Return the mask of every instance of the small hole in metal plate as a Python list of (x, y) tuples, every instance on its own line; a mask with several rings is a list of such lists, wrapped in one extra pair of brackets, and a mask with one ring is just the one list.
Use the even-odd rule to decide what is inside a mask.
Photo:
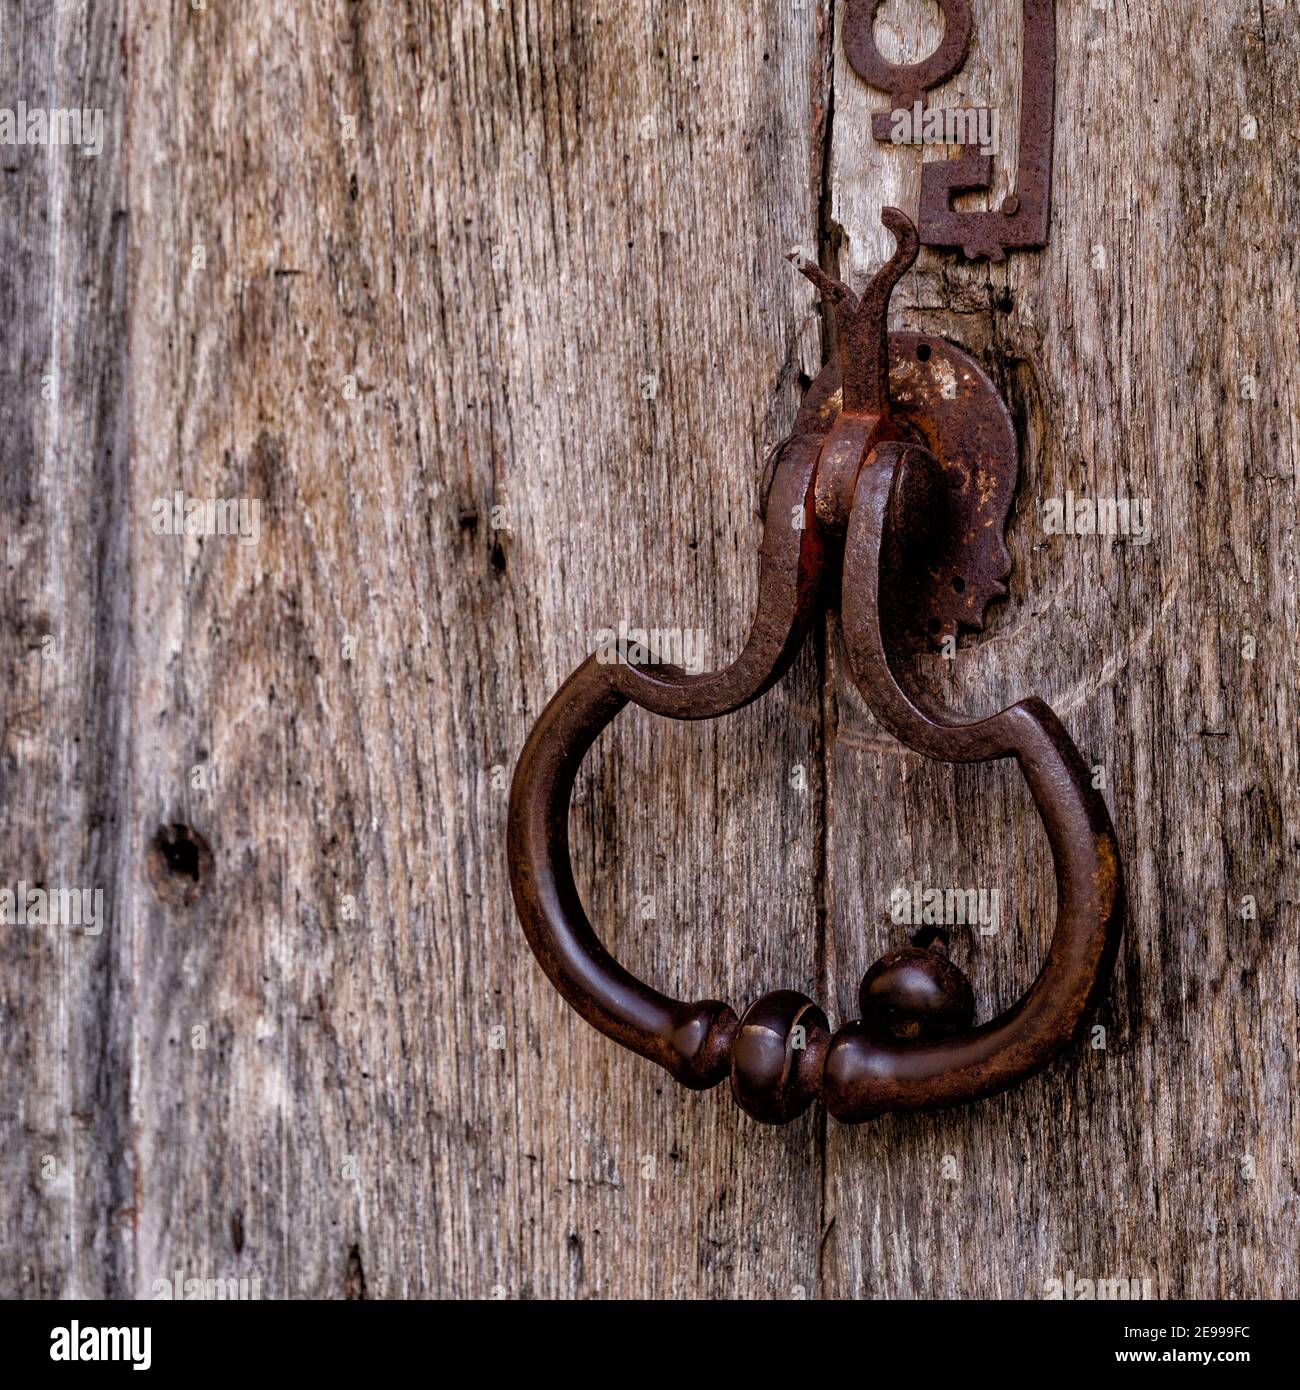
[(966, 585), (964, 579), (960, 576), (953, 576), (951, 583), (952, 587), (955, 592), (960, 593), (964, 592)]
[(916, 353), (917, 359), (922, 362), (928, 361), (931, 355), (931, 347), (927, 344), (923, 343), (917, 346)]

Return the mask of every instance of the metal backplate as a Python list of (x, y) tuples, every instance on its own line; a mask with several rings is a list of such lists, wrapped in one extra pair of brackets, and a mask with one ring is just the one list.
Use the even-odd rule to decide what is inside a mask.
[[(947, 489), (939, 494), (928, 535), (910, 537), (906, 552), (901, 554), (894, 592), (907, 617), (900, 634), (916, 645), (936, 645), (957, 633), (959, 627), (981, 630), (988, 605), (1006, 594), (1012, 563), (1003, 537), (1018, 477), (1018, 450), (1014, 426), (1001, 396), (973, 357), (940, 337), (906, 332), (889, 334), (889, 390), (891, 415), (907, 434), (930, 451), (939, 462)], [(805, 396), (795, 426), (795, 434), (826, 435), (841, 406), (840, 366), (834, 361), (820, 373)]]

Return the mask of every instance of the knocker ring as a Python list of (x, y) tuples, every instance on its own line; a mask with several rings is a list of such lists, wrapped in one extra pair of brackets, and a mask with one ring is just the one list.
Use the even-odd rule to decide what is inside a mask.
[[(1029, 697), (983, 720), (964, 721), (909, 687), (899, 658), (908, 645), (981, 626), (987, 604), (1004, 593), (1011, 565), (1002, 537), (1018, 471), (1018, 443), (1005, 405), (975, 360), (940, 337), (886, 331), (889, 294), (918, 252), (915, 227), (900, 211), (887, 208), (882, 216), (898, 247), (860, 298), (813, 266), (800, 266), (833, 307), (839, 329), (839, 355), (810, 388), (790, 438), (776, 450), (767, 483), (757, 611), (745, 647), (731, 667), (708, 674), (588, 658), (565, 682), (538, 719), (518, 762), (510, 798), (508, 844), (513, 895), (528, 942), (549, 979), (574, 1010), (606, 1036), (660, 1065), (687, 1087), (707, 1089), (729, 1076), (737, 1104), (759, 1121), (784, 1124), (819, 1098), (835, 1118), (852, 1124), (886, 1112), (934, 1109), (973, 1101), (1013, 1086), (1041, 1070), (1068, 1045), (1107, 986), (1117, 954), (1122, 908), (1121, 864), (1109, 813), (1066, 729), (1043, 701)], [(788, 669), (837, 568), (843, 633), (854, 680), (878, 721), (904, 745), (930, 758), (956, 763), (1016, 758), (1050, 842), (1057, 882), (1056, 922), (1047, 956), (1034, 983), (1012, 1007), (976, 1027), (972, 986), (939, 946), (905, 946), (888, 952), (867, 971), (859, 992), (861, 1017), (832, 1032), (824, 1011), (801, 993), (778, 991), (759, 998), (739, 1017), (725, 1002), (673, 1000), (634, 977), (609, 954), (588, 921), (573, 878), (568, 831), (570, 797), (580, 763), (599, 734), (629, 702), (669, 719), (707, 719), (734, 712), (764, 694)]]

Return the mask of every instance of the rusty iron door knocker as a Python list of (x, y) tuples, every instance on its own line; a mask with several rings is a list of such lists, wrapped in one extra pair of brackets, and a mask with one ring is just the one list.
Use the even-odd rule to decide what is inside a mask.
[[(708, 674), (588, 658), (559, 689), (532, 730), (515, 771), (509, 809), (508, 848), (513, 894), (528, 942), (551, 982), (582, 1017), (613, 1040), (660, 1065), (688, 1088), (709, 1088), (729, 1075), (737, 1104), (760, 1121), (784, 1124), (819, 1097), (832, 1115), (852, 1124), (886, 1112), (933, 1109), (987, 1097), (1038, 1072), (1069, 1043), (1107, 985), (1117, 953), (1123, 897), (1117, 843), (1105, 804), (1062, 724), (1043, 701), (1030, 697), (984, 720), (961, 720), (908, 687), (899, 657), (914, 642), (981, 626), (987, 604), (1004, 593), (1011, 563), (1002, 537), (1019, 467), (1015, 430), (998, 392), (972, 358), (940, 337), (886, 331), (889, 293), (917, 255), (917, 230), (892, 207), (882, 215), (898, 246), (860, 298), (812, 265), (799, 265), (833, 307), (839, 330), (839, 361), (826, 366), (804, 400), (792, 436), (775, 451), (766, 484), (758, 606), (746, 644), (731, 667)], [(673, 1000), (632, 976), (605, 949), (586, 917), (573, 877), (568, 830), (570, 798), (578, 768), (597, 736), (629, 702), (666, 718), (705, 719), (731, 713), (758, 698), (785, 673), (804, 639), (816, 606), (838, 578), (843, 632), (853, 677), (876, 718), (902, 743), (928, 757), (957, 763), (1016, 758), (1048, 835), (1058, 884), (1055, 931), (1039, 976), (1013, 1007), (976, 1027), (972, 986), (938, 945), (900, 947), (875, 962), (860, 984), (861, 1017), (833, 1032), (817, 1003), (791, 990), (766, 994), (738, 1016), (725, 1002)]]

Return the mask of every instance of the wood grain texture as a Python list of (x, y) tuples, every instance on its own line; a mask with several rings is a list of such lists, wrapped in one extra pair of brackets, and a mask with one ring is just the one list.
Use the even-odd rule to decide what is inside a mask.
[[(995, 269), (926, 251), (895, 294), (897, 326), (942, 332), (979, 357), (1008, 396), (1024, 446), (1010, 597), (950, 663), (923, 662), (922, 677), (973, 714), (1040, 693), (1107, 774), (1132, 905), (1101, 1052), (1085, 1048), (1012, 1095), (954, 1114), (844, 1129), (814, 1113), (781, 1130), (748, 1121), (725, 1090), (693, 1095), (598, 1036), (566, 1009), (530, 957), (511, 905), (503, 844), (508, 777), (533, 718), (610, 625), (701, 629), (711, 667), (739, 650), (757, 588), (757, 480), (825, 353), (820, 312), (781, 254), (802, 245), (859, 286), (884, 253), (879, 206), (916, 207), (920, 156), (873, 144), (868, 121), (883, 100), (848, 69), (836, 40), (841, 5), (581, 0), (99, 6), (3, 3), (5, 92), (54, 105), (61, 84), (109, 111), (106, 150), (89, 172), (67, 151), (0, 151), (15, 212), (0, 229), (0, 269), (15, 346), (5, 357), (2, 879), (102, 885), (112, 909), (99, 938), (3, 931), (0, 1293), (150, 1296), (159, 1278), (258, 1278), (265, 1297), (606, 1297), (1041, 1296), (1048, 1278), (1150, 1277), (1159, 1296), (1297, 1294), (1297, 753), (1296, 14), (1284, 6), (1061, 7), (1052, 243)], [(987, 1013), (1012, 1001), (1031, 979), (1051, 930), (1052, 872), (1031, 805), (1013, 770), (927, 765), (883, 734), (850, 686), (832, 617), (782, 684), (750, 711), (698, 727), (627, 712), (595, 749), (574, 798), (575, 862), (592, 920), (626, 965), (667, 991), (746, 1004), (772, 988), (804, 989), (841, 1022), (871, 961), (907, 936), (886, 911), (898, 881), (999, 888), (1002, 930), (952, 941)], [(1155, 538), (1144, 547), (1042, 534), (1040, 500), (1066, 491), (1152, 498)], [(975, 0), (976, 45), (944, 96), (1016, 109), (1019, 37), (1005, 0)], [(259, 541), (155, 534), (153, 504), (175, 494), (259, 501)], [(880, 34), (919, 53), (938, 36), (936, 5), (892, 0)], [(150, 850), (174, 824), (212, 846), (199, 884)]]
[[(209, 839), (216, 859), (212, 890), (184, 912), (142, 896), (138, 918), (140, 1163), (147, 1189), (140, 1214), (137, 1289), (170, 1271), (254, 1276), (276, 1294), (559, 1296), (780, 1294), (816, 1282), (819, 1196), (815, 1121), (773, 1140), (757, 1168), (726, 1094), (693, 1098), (580, 1025), (536, 970), (514, 916), (504, 869), (506, 781), (531, 721), (601, 628), (624, 621), (704, 630), (711, 661), (737, 649), (756, 590), (757, 488), (765, 452), (793, 417), (800, 371), (817, 368), (820, 326), (782, 252), (813, 234), (820, 183), (809, 113), (826, 34), (777, 3), (725, 13), (645, 4), (413, 5), (396, 28), (388, 7), (230, 5), (132, 17), (132, 306), (134, 417), (136, 720), (132, 863), (158, 823), (185, 822)], [(747, 997), (772, 979), (814, 983), (817, 782), (792, 789), (793, 768), (816, 762), (817, 664), (811, 653), (777, 699), (727, 723), (687, 730), (628, 716), (606, 740), (577, 794), (577, 851), (594, 918), (632, 965), (669, 989)], [(141, 524), (153, 497), (186, 494), (262, 498), (260, 544), (154, 538)], [(209, 762), (216, 791), (191, 790), (190, 768)]]
[[(1103, 765), (1126, 868), (1129, 914), (1117, 977), (1104, 1013), (1105, 1050), (1086, 1046), (1013, 1094), (948, 1116), (894, 1119), (854, 1131), (832, 1128), (827, 1155), (828, 1237), (821, 1289), (826, 1295), (1040, 1297), (1051, 1279), (1149, 1279), (1156, 1297), (1297, 1295), (1297, 1003), (1295, 530), (1297, 439), (1295, 230), (1300, 219), (1294, 168), (1296, 15), (1282, 6), (1131, 7), (1059, 4), (1054, 208), (1049, 248), (993, 266), (926, 251), (894, 295), (899, 326), (944, 334), (977, 355), (1006, 394), (1023, 444), (1021, 482), (1008, 537), (1015, 565), (1009, 598), (951, 662), (923, 661), (922, 676), (957, 708), (984, 714), (1033, 692), (1056, 708), (1090, 763)], [(827, 990), (834, 1010), (851, 1015), (864, 968), (909, 931), (889, 921), (889, 892), (897, 883), (999, 889), (1003, 919), (996, 937), (957, 927), (951, 949), (974, 982), (983, 1017), (1011, 1003), (1035, 975), (1051, 932), (1054, 892), (1043, 833), (1015, 768), (946, 768), (902, 751), (867, 714), (831, 641), (834, 726), (828, 735), (830, 922)], [(854, 282), (884, 254), (879, 205), (917, 206), (920, 156), (871, 142), (869, 113), (883, 104), (836, 53), (831, 213), (842, 260)], [(1020, 29), (993, 0), (975, 0), (976, 40), (966, 66), (936, 98), (1002, 108), (1005, 146), (992, 196), (1006, 194), (1015, 147)], [(1075, 494), (1152, 499), (1151, 543), (1044, 535), (1042, 500)], [(889, 49), (904, 33), (938, 37), (937, 5), (887, 10), (880, 43), (888, 56), (916, 56), (927, 44)], [(1245, 896), (1258, 900), (1258, 920), (1241, 919)]]
[(132, 1024), (129, 937), (120, 929), (130, 906), (121, 830), (127, 802), (125, 746), (129, 728), (126, 499), (127, 467), (124, 336), (126, 249), (121, 117), (124, 91), (119, 12), (56, 1), (0, 6), (0, 106), (45, 111), (75, 107), (104, 111), (103, 147), (95, 157), (74, 146), (0, 145), (4, 215), (0, 220), (0, 287), (6, 346), (0, 361), (0, 508), (4, 515), (2, 623), (0, 627), (0, 887), (100, 892), (100, 932), (10, 924), (0, 926), (0, 1173), (0, 1288), (6, 1295), (102, 1297), (129, 1282), (134, 1195), (129, 1102)]

